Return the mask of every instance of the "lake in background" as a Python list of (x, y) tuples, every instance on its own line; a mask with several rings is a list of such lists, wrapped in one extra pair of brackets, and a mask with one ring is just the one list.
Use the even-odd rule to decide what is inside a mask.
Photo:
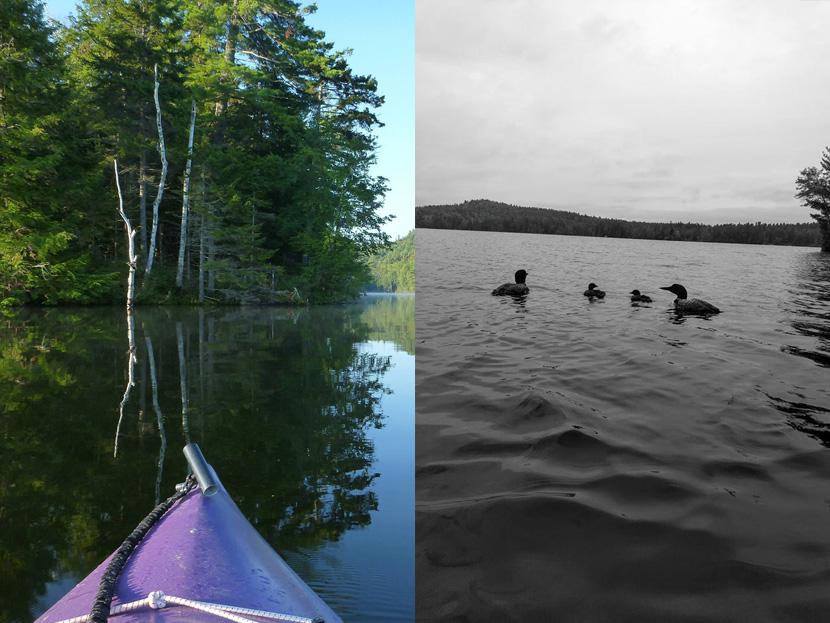
[[(119, 427), (119, 407), (127, 381), (127, 323), (123, 310), (112, 308), (23, 309), (0, 323), (0, 621), (28, 623), (54, 603), (122, 542), (159, 499), (166, 499), (188, 471), (181, 450), (187, 439), (198, 443), (247, 519), (346, 622), (412, 621), (414, 614), (414, 296), (371, 295), (354, 304), (322, 307), (138, 308), (135, 313), (137, 355), (135, 381)], [(154, 401), (153, 376), (159, 389)]]
[[(418, 618), (451, 621), (556, 620), (563, 621), (810, 621), (830, 618), (830, 264), (830, 255), (804, 248), (417, 229), (417, 307), (416, 548)], [(672, 295), (657, 288), (677, 282), (724, 312), (709, 318), (675, 315)], [(519, 267), (529, 270), (527, 299), (490, 296), (491, 289), (510, 280)], [(591, 302), (582, 294), (590, 280), (608, 293), (604, 300)], [(628, 294), (634, 287), (653, 297), (652, 305), (631, 305)]]

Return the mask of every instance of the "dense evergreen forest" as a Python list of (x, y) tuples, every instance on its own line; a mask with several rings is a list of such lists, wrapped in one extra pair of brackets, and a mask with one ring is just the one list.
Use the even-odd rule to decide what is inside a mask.
[(369, 261), (372, 277), (372, 283), (373, 289), (390, 292), (415, 292), (415, 234), (414, 230), (402, 238), (394, 242), (391, 247), (380, 252), (371, 257)]
[(39, 0), (4, 0), (0, 5), (0, 301), (2, 305), (123, 302), (132, 273), (136, 302), (274, 302), (291, 299), (327, 302), (356, 296), (370, 279), (366, 258), (389, 244), (378, 209), (387, 190), (386, 180), (371, 173), (376, 151), (377, 108), (384, 102), (373, 77), (354, 74), (348, 63), (348, 51), (338, 51), (305, 20), (314, 9), (289, 0), (82, 0), (68, 27), (47, 23)]
[(786, 224), (771, 224), (759, 223), (709, 225), (690, 223), (664, 223), (631, 221), (590, 216), (559, 210), (516, 206), (487, 200), (474, 200), (454, 205), (433, 205), (416, 207), (416, 227), (426, 228), (495, 231), (666, 240), (809, 246), (820, 246), (822, 237), (818, 227), (812, 223)]

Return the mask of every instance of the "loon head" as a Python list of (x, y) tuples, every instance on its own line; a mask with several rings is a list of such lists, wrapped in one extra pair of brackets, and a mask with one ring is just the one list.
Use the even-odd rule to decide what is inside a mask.
[(671, 292), (675, 294), (678, 299), (687, 299), (687, 292), (684, 286), (675, 283), (668, 287), (660, 287), (660, 289), (666, 290)]
[(598, 286), (594, 283), (592, 282), (588, 284), (588, 289), (591, 290), (595, 289)]
[(637, 289), (633, 290), (632, 290), (630, 294), (637, 296), (640, 296), (640, 291)]
[(516, 271), (514, 276), (516, 284), (524, 284), (528, 273), (523, 269), (519, 269), (521, 270)]

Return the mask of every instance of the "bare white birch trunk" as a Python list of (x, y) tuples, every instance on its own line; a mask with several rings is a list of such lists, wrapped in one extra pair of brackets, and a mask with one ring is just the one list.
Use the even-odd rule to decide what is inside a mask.
[(205, 265), (207, 257), (206, 250), (206, 238), (207, 234), (206, 229), (206, 219), (204, 213), (199, 218), (200, 228), (199, 266), (198, 285), (198, 295), (200, 304), (205, 301)]
[(142, 147), (139, 168), (139, 217), (138, 230), (140, 233), (140, 252), (143, 265), (146, 265), (148, 244), (147, 223), (147, 161), (146, 152)]
[(135, 330), (135, 320), (131, 310), (128, 307), (127, 312), (128, 336), (128, 343), (129, 347), (128, 354), (128, 379), (126, 387), (119, 406), (119, 417), (115, 434), (114, 451), (113, 457), (117, 458), (118, 445), (121, 425), (124, 415), (124, 409), (129, 400), (132, 387), (135, 385), (134, 374), (134, 369), (136, 361)]
[(195, 100), (192, 100), (190, 126), (188, 144), (188, 157), (184, 176), (182, 209), (179, 250), (176, 283), (177, 288), (182, 288), (183, 284), (185, 256), (187, 246), (190, 190), (190, 183), (192, 163), (192, 158), (196, 116), (196, 105)]
[(209, 218), (211, 207), (207, 201), (205, 173), (203, 168), (201, 172), (200, 191), (200, 205), (201, 209), (199, 215), (199, 256), (198, 279), (198, 295), (200, 304), (205, 301), (205, 289), (207, 273), (206, 264), (207, 258)]
[(185, 443), (190, 443), (189, 410), (188, 390), (186, 366), (186, 358), (182, 323), (177, 321), (176, 326), (178, 353), (180, 376), (180, 389), (182, 409), (182, 427), (185, 439)]
[[(208, 241), (208, 253), (207, 258), (209, 264), (213, 265), (215, 257), (215, 243), (211, 231), (207, 231)], [(215, 269), (210, 268), (207, 273), (207, 292), (213, 293), (215, 289)]]
[(158, 68), (156, 64), (154, 67), (154, 97), (156, 112), (156, 117), (159, 139), (158, 148), (162, 163), (162, 168), (156, 197), (153, 204), (152, 226), (145, 273), (145, 278), (149, 275), (152, 269), (156, 247), (157, 235), (159, 220), (159, 209), (163, 194), (166, 179), (168, 164), (167, 162), (159, 98), (159, 91)]
[(137, 262), (137, 257), (135, 251), (135, 237), (136, 233), (131, 224), (124, 210), (123, 202), (123, 198), (120, 185), (117, 163), (117, 159), (114, 159), (114, 170), (119, 202), (119, 213), (124, 222), (128, 241), (128, 262), (129, 268), (127, 284), (126, 306), (129, 313), (133, 306), (135, 290), (135, 277)]
[(164, 425), (164, 418), (159, 404), (158, 395), (158, 385), (153, 347), (150, 336), (145, 336), (145, 342), (147, 350), (150, 371), (153, 407), (157, 418), (157, 422), (160, 438), (160, 450), (158, 464), (158, 470), (156, 484), (156, 504), (158, 504), (160, 497), (161, 483), (166, 452), (167, 443)]

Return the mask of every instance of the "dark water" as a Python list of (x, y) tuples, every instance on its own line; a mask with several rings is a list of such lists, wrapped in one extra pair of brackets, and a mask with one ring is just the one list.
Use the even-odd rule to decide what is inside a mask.
[[(427, 621), (816, 621), (830, 618), (830, 258), (809, 249), (431, 230), (417, 230), (417, 304), (416, 553), (418, 618)], [(711, 318), (677, 317), (671, 309), (672, 295), (657, 288), (677, 282), (724, 310)], [(489, 290), (508, 280), (518, 267), (529, 270), (527, 300), (491, 297)], [(609, 293), (604, 301), (590, 302), (581, 294), (591, 280)], [(627, 292), (636, 288), (654, 297), (654, 304), (631, 306)]]
[[(134, 384), (119, 427), (119, 410), (127, 380), (127, 324), (122, 310), (112, 308), (27, 310), (0, 323), (0, 621), (28, 622), (47, 609), (112, 551), (153, 506), (158, 497), (166, 498), (187, 473), (181, 449), (187, 439), (198, 442), (246, 517), (346, 621), (411, 621), (414, 613), (413, 543), (414, 297), (371, 296), (354, 305), (317, 308), (139, 308), (136, 313)], [(159, 389), (154, 400), (153, 376)]]

